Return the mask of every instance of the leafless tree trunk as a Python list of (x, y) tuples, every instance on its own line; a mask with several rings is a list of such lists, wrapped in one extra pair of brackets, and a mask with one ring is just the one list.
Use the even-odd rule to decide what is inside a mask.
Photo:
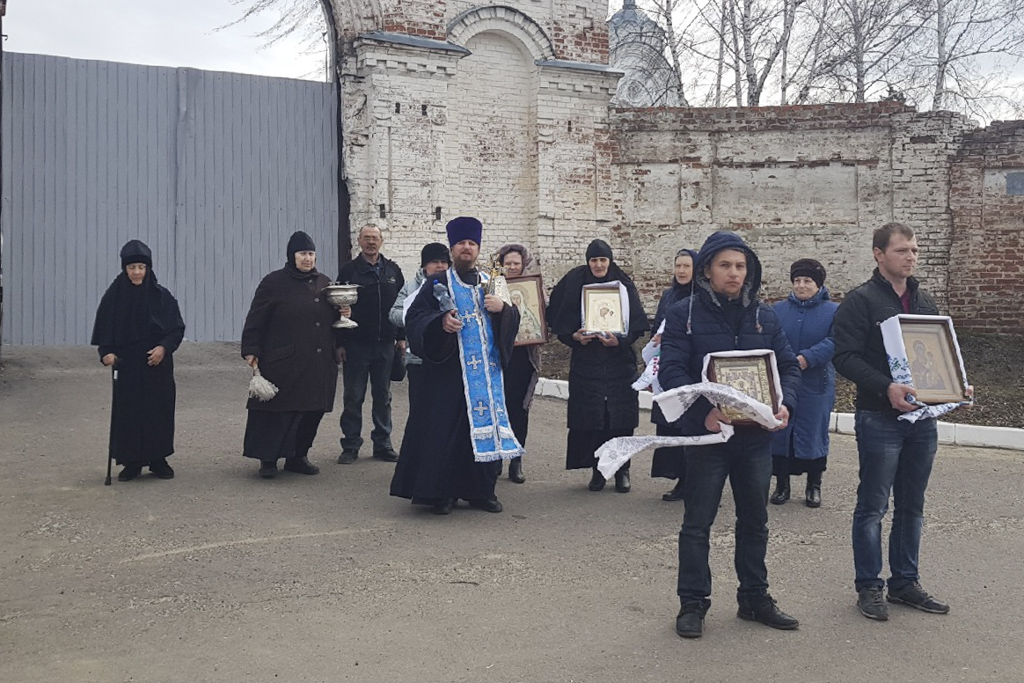
[(996, 101), (1004, 98), (1005, 74), (1024, 61), (1024, 0), (931, 0), (935, 23), (934, 57), (931, 100), (933, 109), (942, 109), (955, 106), (983, 116), (985, 100)]
[(739, 24), (736, 17), (736, 0), (728, 0), (729, 16), (728, 22), (731, 32), (732, 39), (734, 82), (735, 96), (736, 106), (744, 106), (741, 68), (740, 59), (741, 56), (739, 34), (740, 33)]
[(679, 103), (683, 106), (690, 106), (685, 94), (682, 79), (683, 75), (679, 55), (682, 37), (678, 35), (674, 18), (681, 0), (655, 0), (655, 4), (659, 17), (663, 21), (671, 66), (675, 77), (675, 88)]
[(725, 36), (726, 16), (723, 5), (719, 12), (718, 35), (718, 53), (716, 63), (715, 86), (715, 94), (714, 107), (722, 107), (722, 80), (725, 60), (726, 42)]
[(937, 61), (935, 71), (935, 84), (932, 103), (932, 110), (939, 110), (943, 108), (943, 104), (945, 89), (946, 71), (948, 67), (948, 52), (946, 42), (948, 38), (948, 28), (946, 24), (946, 0), (937, 0), (935, 8), (936, 32), (936, 55)]

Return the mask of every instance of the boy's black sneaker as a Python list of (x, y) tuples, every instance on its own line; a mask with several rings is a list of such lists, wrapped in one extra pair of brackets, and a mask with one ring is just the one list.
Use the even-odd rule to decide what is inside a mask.
[(883, 600), (882, 587), (866, 586), (858, 591), (857, 607), (862, 614), (869, 619), (881, 621), (887, 621), (889, 617), (888, 608)]
[(907, 605), (928, 613), (937, 614), (947, 614), (950, 609), (949, 605), (936, 599), (924, 590), (918, 582), (914, 582), (898, 590), (889, 589), (887, 599), (890, 603)]

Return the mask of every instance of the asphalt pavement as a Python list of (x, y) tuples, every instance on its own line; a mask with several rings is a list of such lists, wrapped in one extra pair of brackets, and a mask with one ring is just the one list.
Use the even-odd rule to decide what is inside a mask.
[[(499, 480), (500, 515), (462, 507), (446, 518), (387, 495), (393, 465), (371, 459), (369, 443), (352, 465), (337, 465), (341, 385), (335, 412), (325, 416), (310, 458), (323, 468), (318, 477), (284, 473), (272, 481), (257, 478), (257, 463), (241, 457), (248, 372), (234, 344), (186, 344), (175, 357), (178, 394), (176, 478), (167, 482), (146, 474), (134, 481), (104, 486), (111, 380), (92, 348), (5, 348), (0, 381), (0, 682), (208, 681), (553, 682), (684, 681), (919, 682), (1024, 680), (1024, 507), (1024, 452), (940, 446), (929, 492), (921, 563), (924, 587), (953, 605), (950, 615), (932, 615), (893, 605), (888, 623), (868, 621), (856, 611), (849, 533), (856, 486), (856, 444), (851, 436), (834, 436), (820, 510), (803, 506), (802, 479), (794, 479), (794, 500), (770, 510), (769, 569), (772, 595), (802, 623), (798, 631), (782, 632), (736, 618), (731, 497), (726, 493), (712, 536), (713, 602), (702, 640), (683, 640), (674, 633), (677, 536), (683, 505), (660, 500), (672, 482), (649, 479), (650, 453), (636, 456), (631, 493), (588, 492), (589, 471), (564, 471), (565, 403), (539, 398), (532, 409), (524, 485)], [(404, 382), (394, 385), (395, 448), (399, 447), (408, 408)]]

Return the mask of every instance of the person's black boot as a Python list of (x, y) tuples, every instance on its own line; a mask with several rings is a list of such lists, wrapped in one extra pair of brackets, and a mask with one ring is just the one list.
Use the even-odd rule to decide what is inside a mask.
[(130, 465), (125, 465), (117, 477), (118, 481), (125, 482), (134, 479), (140, 475), (142, 469), (142, 465), (136, 464), (128, 464)]
[(628, 493), (631, 488), (629, 470), (620, 469), (615, 475), (615, 487), (617, 492), (622, 493)]
[(167, 463), (166, 458), (161, 458), (151, 462), (149, 465), (151, 473), (157, 477), (163, 479), (174, 479), (174, 469)]
[(805, 493), (805, 503), (807, 507), (814, 508), (820, 507), (821, 503), (821, 472), (812, 472), (807, 474), (807, 485)]
[(259, 469), (259, 476), (268, 479), (276, 477), (278, 472), (277, 464), (276, 460), (270, 460), (266, 461), (261, 461), (261, 465)]
[(677, 616), (675, 627), (676, 632), (680, 637), (693, 639), (694, 638), (700, 638), (703, 634), (703, 625), (706, 609), (698, 603), (686, 603), (681, 605), (681, 609)]
[(684, 480), (680, 478), (672, 490), (662, 496), (663, 501), (672, 502), (682, 500), (683, 496)]
[(503, 507), (497, 499), (474, 499), (468, 501), (470, 506), (475, 509), (481, 510), (492, 513), (502, 513)]
[(432, 512), (437, 515), (447, 515), (451, 514), (455, 506), (455, 499), (447, 498), (432, 506)]
[(320, 472), (320, 468), (310, 462), (306, 456), (286, 459), (283, 468), (285, 471), (308, 475), (315, 475)]
[(592, 478), (588, 485), (589, 491), (601, 491), (605, 486), (606, 482), (605, 478), (596, 467), (594, 467)]
[(766, 594), (761, 596), (740, 598), (739, 602), (738, 615), (742, 620), (755, 621), (773, 628), (783, 630), (793, 630), (798, 628), (799, 624), (798, 620), (782, 611), (778, 608), (774, 599), (770, 595)]
[(770, 502), (775, 505), (781, 505), (790, 499), (791, 496), (790, 481), (789, 476), (776, 476), (776, 488), (770, 498)]
[(514, 483), (520, 484), (526, 481), (522, 468), (522, 457), (517, 457), (510, 460), (509, 464), (508, 479)]

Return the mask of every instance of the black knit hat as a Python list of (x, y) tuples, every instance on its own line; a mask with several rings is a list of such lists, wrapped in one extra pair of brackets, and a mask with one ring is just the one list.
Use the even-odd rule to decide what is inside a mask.
[(122, 269), (133, 263), (144, 263), (150, 269), (152, 269), (152, 253), (150, 249), (146, 244), (139, 240), (133, 239), (126, 243), (120, 251), (120, 256)]
[(598, 258), (603, 257), (613, 261), (613, 253), (609, 244), (601, 239), (594, 239), (587, 247), (585, 254), (587, 261), (593, 258)]
[(826, 276), (826, 269), (816, 260), (808, 258), (804, 258), (796, 261), (791, 265), (790, 272), (791, 283), (796, 277), (807, 277), (813, 280), (819, 288), (823, 286)]
[(421, 269), (429, 263), (433, 261), (443, 261), (451, 265), (450, 252), (449, 247), (441, 243), (430, 243), (424, 246), (421, 251)]
[(301, 231), (297, 231), (293, 233), (289, 239), (286, 250), (288, 262), (294, 262), (294, 253), (302, 251), (316, 251), (315, 243), (307, 233)]

